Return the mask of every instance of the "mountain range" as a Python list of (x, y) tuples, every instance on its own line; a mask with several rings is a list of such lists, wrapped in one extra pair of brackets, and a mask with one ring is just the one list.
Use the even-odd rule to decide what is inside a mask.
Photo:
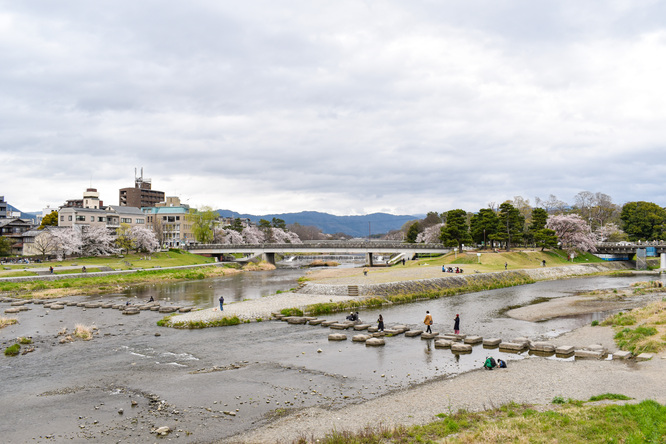
[(394, 215), (386, 213), (375, 213), (357, 216), (340, 216), (314, 211), (304, 211), (296, 213), (288, 213), (259, 215), (243, 214), (228, 210), (217, 210), (221, 217), (246, 218), (256, 223), (261, 219), (270, 221), (274, 218), (285, 220), (286, 225), (296, 223), (305, 226), (315, 226), (326, 234), (344, 233), (354, 237), (367, 237), (372, 234), (382, 234), (394, 230), (400, 229), (406, 222), (423, 218), (425, 215)]

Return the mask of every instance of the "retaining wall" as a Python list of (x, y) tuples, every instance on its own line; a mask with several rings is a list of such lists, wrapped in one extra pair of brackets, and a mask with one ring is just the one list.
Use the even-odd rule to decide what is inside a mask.
[[(569, 266), (508, 271), (460, 275), (449, 275), (438, 278), (375, 284), (357, 284), (359, 296), (383, 296), (391, 294), (407, 294), (431, 292), (449, 288), (458, 288), (471, 285), (488, 284), (503, 282), (519, 282), (524, 279), (547, 280), (587, 275), (615, 270), (632, 270), (631, 264), (619, 262), (605, 263), (581, 264)], [(347, 296), (349, 291), (348, 285), (336, 285), (308, 283), (296, 292), (307, 294)]]

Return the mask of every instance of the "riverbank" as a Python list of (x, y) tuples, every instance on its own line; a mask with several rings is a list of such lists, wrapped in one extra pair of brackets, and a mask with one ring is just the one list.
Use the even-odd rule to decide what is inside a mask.
[[(650, 361), (638, 362), (583, 360), (526, 359), (510, 363), (509, 368), (492, 371), (477, 370), (453, 377), (437, 380), (361, 403), (335, 410), (309, 408), (280, 419), (271, 424), (241, 435), (218, 441), (218, 443), (291, 443), (300, 439), (310, 443), (334, 430), (358, 432), (367, 427), (390, 427), (424, 424), (438, 420), (438, 413), (450, 414), (461, 410), (480, 411), (498, 407), (509, 403), (532, 404), (539, 408), (548, 408), (555, 397), (578, 400), (587, 400), (592, 396), (608, 393), (618, 393), (631, 397), (633, 402), (649, 399), (666, 404), (666, 354), (660, 353)], [(584, 327), (554, 339), (553, 343), (560, 345), (575, 343), (600, 344), (612, 351), (617, 350), (613, 340), (614, 333), (610, 327)]]

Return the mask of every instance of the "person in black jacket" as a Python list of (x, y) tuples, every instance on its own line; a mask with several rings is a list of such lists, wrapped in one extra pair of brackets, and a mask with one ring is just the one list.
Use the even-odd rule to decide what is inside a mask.
[(378, 319), (378, 331), (384, 331), (384, 324), (383, 317), (380, 313)]
[(454, 332), (456, 335), (459, 334), (460, 330), (460, 319), (459, 314), (456, 314), (456, 316), (454, 320)]

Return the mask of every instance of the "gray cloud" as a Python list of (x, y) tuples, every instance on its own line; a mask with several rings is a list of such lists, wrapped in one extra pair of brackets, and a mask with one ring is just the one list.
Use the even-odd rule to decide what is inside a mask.
[(256, 213), (316, 210), (350, 215), (383, 210), (403, 214), (460, 208), (475, 211), (491, 202), (500, 202), (521, 195), (531, 200), (553, 194), (568, 202), (580, 190), (603, 191), (618, 201), (647, 200), (666, 205), (660, 182), (666, 163), (664, 146), (666, 31), (661, 21), (665, 6), (658, 2), (517, 2), (474, 1), (462, 3), (377, 1), (224, 3), (202, 0), (191, 2), (121, 2), (5, 2), (0, 18), (0, 83), (0, 157), (3, 194), (10, 203), (29, 211), (77, 197), (91, 184), (100, 190), (105, 203), (117, 204), (119, 188), (133, 185), (134, 167), (142, 167), (156, 189), (179, 195), (190, 203)]

